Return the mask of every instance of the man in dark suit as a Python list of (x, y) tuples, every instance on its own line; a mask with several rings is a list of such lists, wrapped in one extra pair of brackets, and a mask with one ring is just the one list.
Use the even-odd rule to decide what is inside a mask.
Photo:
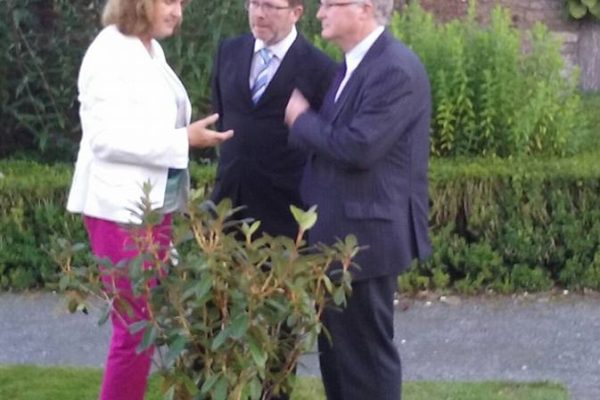
[(302, 151), (288, 146), (288, 129), (284, 122), (284, 114), (286, 106), (294, 87), (301, 88), (312, 108), (319, 109), (336, 68), (335, 63), (297, 32), (295, 25), (303, 13), (303, 0), (248, 0), (246, 4), (250, 26), (252, 33), (226, 40), (219, 47), (213, 70), (212, 106), (220, 116), (218, 127), (236, 130), (235, 138), (221, 146), (215, 188), (211, 198), (217, 202), (224, 198), (231, 198), (234, 206), (246, 206), (235, 218), (253, 218), (261, 221), (260, 232), (276, 235), (296, 236), (298, 228), (289, 209), (289, 205), (303, 206), (299, 191), (299, 186), (307, 155)]
[(309, 236), (310, 242), (332, 243), (337, 238), (352, 233), (356, 235), (359, 245), (369, 246), (354, 259), (361, 268), (353, 270), (353, 291), (345, 310), (328, 309), (323, 316), (323, 323), (331, 335), (331, 343), (323, 334), (319, 341), (321, 369), (328, 400), (398, 400), (401, 395), (401, 363), (393, 338), (393, 299), (399, 274), (408, 267), (413, 259), (426, 257), (432, 252), (428, 236), (428, 158), (431, 103), (429, 82), (424, 68), (417, 56), (384, 29), (393, 9), (393, 0), (321, 0), (317, 16), (322, 22), (322, 36), (340, 47), (345, 54), (345, 67), (330, 89), (320, 113), (312, 111), (300, 88), (293, 93), (286, 110), (286, 121), (290, 127), (290, 144), (311, 152), (302, 186), (303, 199), (310, 205), (317, 204), (319, 217)]

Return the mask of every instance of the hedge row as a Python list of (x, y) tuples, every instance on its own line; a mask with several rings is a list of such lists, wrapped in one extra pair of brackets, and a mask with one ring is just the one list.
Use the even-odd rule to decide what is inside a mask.
[[(401, 290), (444, 289), (449, 288), (468, 293), (491, 289), (500, 292), (544, 290), (554, 285), (574, 289), (600, 289), (600, 169), (597, 162), (599, 154), (592, 153), (559, 160), (521, 159), (433, 160), (430, 169), (431, 214), (430, 218), (434, 255), (428, 262), (417, 265), (400, 279)], [(79, 218), (65, 213), (64, 206), (72, 168), (62, 165), (48, 166), (27, 162), (0, 161), (0, 234), (0, 290), (56, 286), (58, 270), (52, 259), (52, 249), (60, 238), (75, 242), (85, 241), (85, 233)], [(214, 176), (214, 167), (194, 165), (191, 170), (195, 186), (210, 185)]]
[(598, 154), (591, 153), (560, 160), (520, 159), (503, 160), (491, 159), (472, 161), (434, 161), (431, 167), (431, 226), (435, 251), (431, 261), (419, 265), (401, 279), (401, 287), (412, 290), (453, 288), (468, 293), (488, 289), (504, 293), (518, 290), (539, 291), (555, 285), (573, 289), (600, 289), (600, 169), (598, 165)]

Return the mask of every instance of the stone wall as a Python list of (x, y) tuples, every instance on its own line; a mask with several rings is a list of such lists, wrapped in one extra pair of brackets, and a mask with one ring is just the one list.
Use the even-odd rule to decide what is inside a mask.
[[(566, 9), (565, 0), (477, 0), (477, 20), (484, 24), (488, 22), (491, 11), (497, 4), (509, 9), (515, 26), (524, 29), (530, 28), (535, 22), (541, 22), (548, 26), (550, 30), (560, 37), (563, 42), (563, 54), (568, 68), (574, 65), (580, 66), (582, 75), (582, 87), (586, 90), (600, 90), (600, 81), (597, 69), (600, 56), (600, 23), (593, 21), (580, 22), (569, 18)], [(467, 14), (468, 0), (420, 0), (420, 4), (427, 10), (433, 13), (439, 21), (444, 22), (456, 18), (462, 18)], [(402, 6), (406, 0), (399, 0), (398, 4)]]

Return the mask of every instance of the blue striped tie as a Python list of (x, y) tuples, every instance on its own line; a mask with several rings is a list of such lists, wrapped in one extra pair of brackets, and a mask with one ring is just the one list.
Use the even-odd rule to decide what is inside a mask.
[(257, 104), (260, 98), (264, 92), (271, 78), (270, 74), (269, 67), (274, 58), (273, 54), (270, 50), (266, 48), (262, 48), (259, 52), (259, 56), (257, 60), (258, 66), (258, 72), (255, 79), (254, 83), (251, 89), (252, 95), (252, 100), (254, 104)]

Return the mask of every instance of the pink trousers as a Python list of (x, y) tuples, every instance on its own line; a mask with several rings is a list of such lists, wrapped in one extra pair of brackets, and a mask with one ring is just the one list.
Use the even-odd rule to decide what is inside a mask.
[[(138, 354), (136, 348), (143, 338), (143, 330), (135, 334), (129, 334), (128, 326), (135, 322), (148, 318), (147, 302), (144, 297), (134, 296), (131, 283), (126, 274), (116, 277), (103, 274), (102, 281), (107, 291), (112, 292), (118, 292), (120, 298), (127, 300), (131, 307), (133, 312), (120, 312), (116, 310), (111, 313), (112, 335), (103, 378), (100, 400), (143, 400), (152, 359), (154, 349), (150, 349)], [(84, 215), (84, 221), (88, 234), (93, 254), (99, 258), (108, 258), (113, 264), (134, 258), (139, 254), (134, 245), (131, 232), (114, 222)], [(163, 257), (166, 253), (171, 237), (171, 215), (166, 215), (161, 224), (155, 227), (152, 233), (153, 240), (160, 245)]]

